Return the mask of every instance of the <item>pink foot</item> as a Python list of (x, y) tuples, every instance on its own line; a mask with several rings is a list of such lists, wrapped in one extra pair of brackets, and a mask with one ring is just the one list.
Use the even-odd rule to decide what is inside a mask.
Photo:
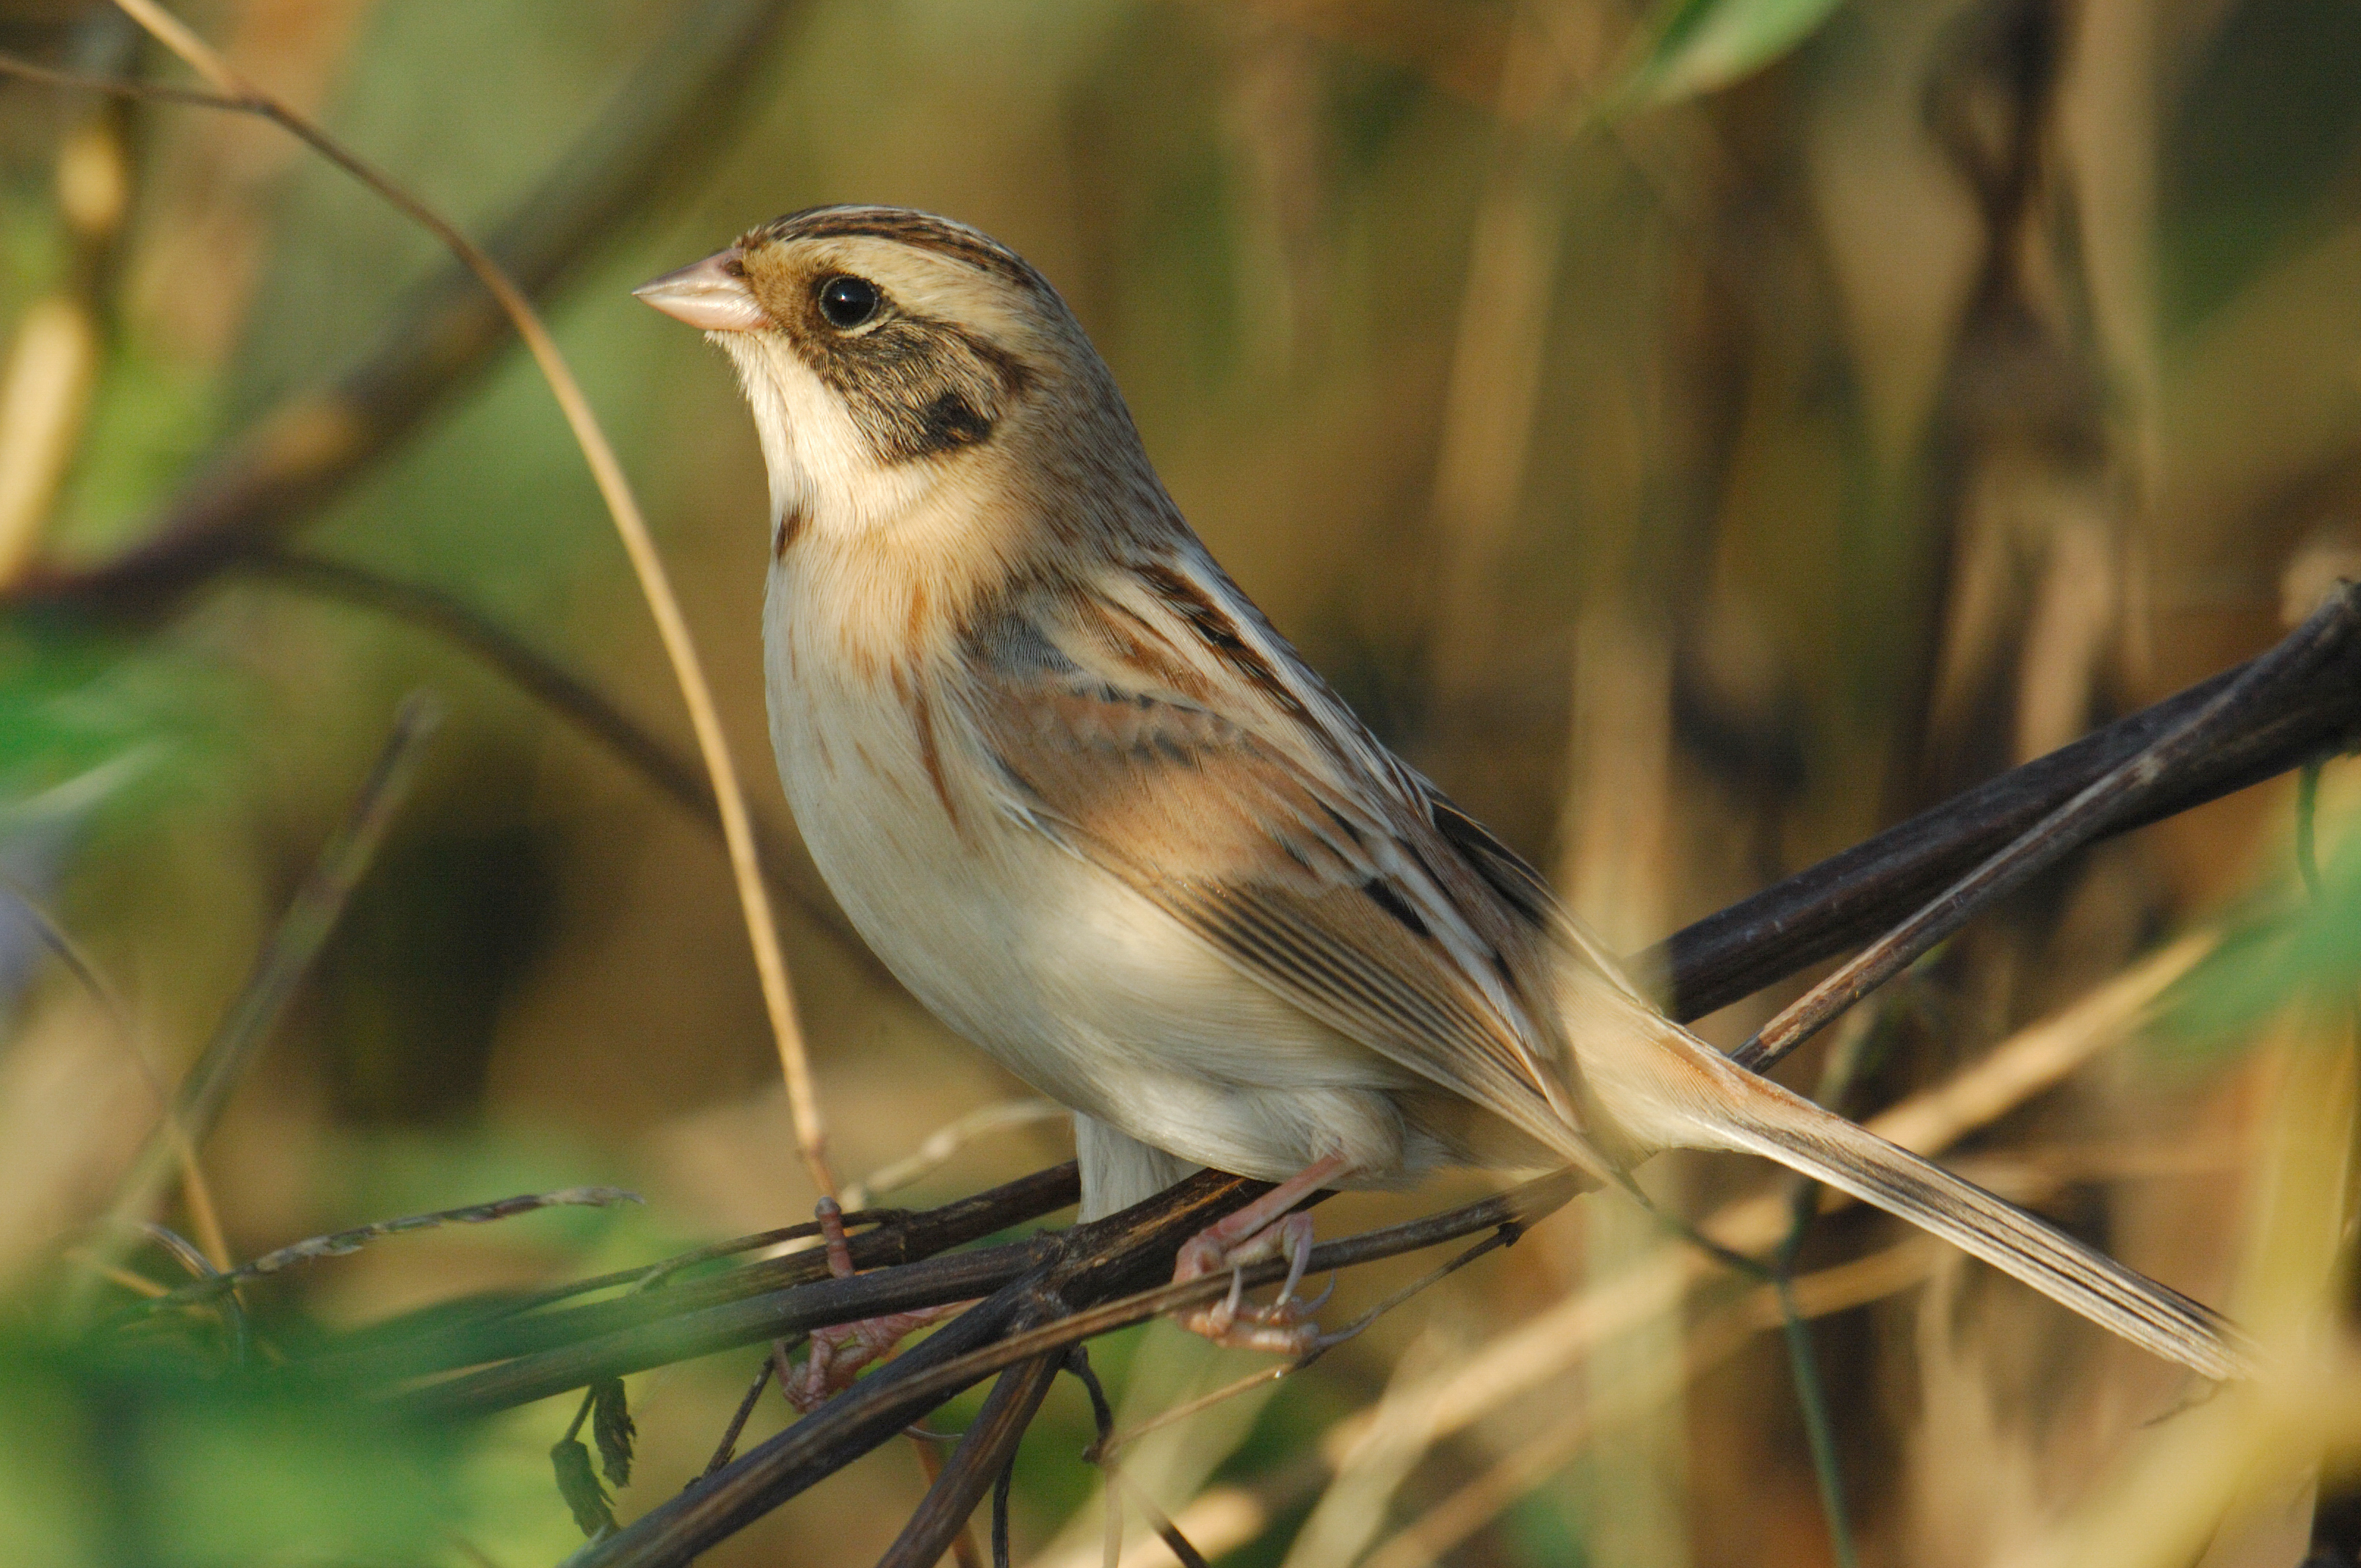
[[(1187, 1282), (1226, 1268), (1234, 1272), (1232, 1288), (1225, 1298), (1207, 1305), (1182, 1310), (1175, 1315), (1183, 1327), (1225, 1347), (1260, 1350), (1291, 1355), (1302, 1354), (1318, 1336), (1311, 1316), (1326, 1296), (1306, 1302), (1296, 1295), (1311, 1253), (1313, 1229), (1311, 1215), (1288, 1212), (1345, 1167), (1341, 1157), (1330, 1155), (1185, 1243), (1175, 1258), (1174, 1283)], [(1245, 1301), (1241, 1270), (1246, 1264), (1282, 1255), (1290, 1258), (1290, 1270), (1277, 1299), (1268, 1307)]]
[[(812, 1330), (806, 1360), (793, 1368), (779, 1367), (782, 1392), (799, 1412), (807, 1413), (850, 1385), (863, 1367), (890, 1355), (904, 1337), (964, 1309), (964, 1302), (890, 1314)], [(814, 1210), (823, 1235), (831, 1277), (842, 1278), (855, 1274), (841, 1223), (841, 1207), (832, 1199), (823, 1197)]]

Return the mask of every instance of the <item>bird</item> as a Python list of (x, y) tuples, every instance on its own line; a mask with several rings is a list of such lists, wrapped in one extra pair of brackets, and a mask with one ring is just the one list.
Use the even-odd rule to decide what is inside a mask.
[[(1401, 1188), (1441, 1168), (1575, 1168), (1624, 1188), (1641, 1160), (1672, 1146), (1758, 1154), (1936, 1234), (2138, 1346), (2216, 1381), (2245, 1374), (2250, 1353), (2228, 1320), (1866, 1130), (1739, 1066), (1661, 1013), (1530, 864), (1375, 737), (1213, 560), (1157, 476), (1113, 375), (1053, 285), (1014, 251), (963, 223), (895, 206), (828, 205), (793, 213), (635, 291), (643, 302), (704, 332), (736, 367), (768, 473), (770, 565), (763, 624), (770, 732), (785, 793), (809, 853), (851, 923), (901, 983), (940, 1020), (1073, 1113), (1084, 1219), (1125, 1209), (1202, 1167), (1279, 1184), (1264, 1198), (1180, 1248), (1178, 1278), (1283, 1248), (1301, 1266), (1310, 1216), (1290, 1211), (1317, 1189)], [(1227, 1343), (1300, 1350), (1312, 1331), (1285, 1296), (1270, 1310), (1201, 1309), (1189, 1324)]]

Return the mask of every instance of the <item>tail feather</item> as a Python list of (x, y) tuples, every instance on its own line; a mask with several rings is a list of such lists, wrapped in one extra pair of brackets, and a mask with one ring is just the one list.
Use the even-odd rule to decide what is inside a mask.
[(1683, 1144), (1756, 1152), (1940, 1236), (2125, 1339), (2213, 1379), (2247, 1376), (2252, 1365), (2243, 1334), (2219, 1313), (2073, 1240), (1988, 1192), (1762, 1079), (1736, 1068), (1706, 1047), (1683, 1039), (1693, 1063), (1719, 1079), (1726, 1092), (1708, 1096), (1712, 1110), (1692, 1109), (1683, 1117), (1691, 1134)]

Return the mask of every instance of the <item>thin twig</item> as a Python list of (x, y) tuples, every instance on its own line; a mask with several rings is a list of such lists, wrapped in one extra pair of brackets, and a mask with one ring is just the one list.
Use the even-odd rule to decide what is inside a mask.
[[(1074, 1203), (1079, 1187), (1074, 1165), (1069, 1162), (931, 1211), (900, 1216), (849, 1241), (854, 1267), (873, 1271), (847, 1280), (830, 1279), (825, 1255), (811, 1250), (764, 1260), (713, 1277), (538, 1314), (526, 1310), (564, 1292), (456, 1305), (364, 1331), (306, 1363), (308, 1375), (363, 1388), (468, 1367), (482, 1368), (421, 1394), (451, 1413), (503, 1407), (505, 1403), (572, 1387), (570, 1366), (591, 1365), (590, 1377), (608, 1376), (908, 1306), (964, 1299), (1016, 1277), (1038, 1261), (1041, 1244), (1026, 1243), (947, 1259), (935, 1255)], [(887, 1269), (923, 1264), (917, 1275), (933, 1286), (906, 1288), (912, 1276)], [(642, 1271), (627, 1271), (595, 1282), (605, 1287), (629, 1282)], [(818, 1296), (785, 1297), (786, 1287), (820, 1286)], [(931, 1289), (966, 1291), (913, 1301)], [(843, 1308), (843, 1317), (828, 1316), (828, 1303)]]
[[(130, 1228), (148, 1237), (181, 1264), (201, 1285), (211, 1283), (221, 1277), (201, 1249), (171, 1229), (155, 1221), (135, 1221)], [(250, 1334), (244, 1308), (233, 1285), (210, 1298), (231, 1343), (233, 1365), (244, 1364)]]
[[(181, 487), (128, 550), (87, 568), (46, 562), (11, 588), (17, 597), (75, 602), (117, 612), (160, 609), (222, 568), (235, 553), (311, 515), (394, 445), (511, 339), (505, 316), (466, 269), (454, 260), (412, 291), (357, 362), (333, 379), (286, 398)], [(530, 294), (544, 295), (658, 211), (668, 194), (701, 190), (701, 173), (732, 145), (731, 122), (765, 81), (773, 46), (810, 7), (807, 0), (683, 0), (667, 27), (583, 130), (499, 219), (486, 225), (486, 246)], [(137, 82), (70, 76), (35, 66), (26, 74), (71, 87), (159, 102), (208, 103), (214, 95)]]
[(555, 1206), (606, 1207), (643, 1201), (638, 1194), (614, 1187), (585, 1186), (536, 1194), (526, 1194), (469, 1206), (401, 1217), (310, 1238), (278, 1249), (182, 1288), (157, 1301), (141, 1304), (140, 1310), (204, 1301), (241, 1284), (317, 1258), (347, 1255), (374, 1240), (450, 1224), (479, 1224)]
[(55, 69), (13, 56), (0, 55), (0, 74), (38, 83), (110, 95), (195, 106), (231, 109), (243, 107), (217, 93), (161, 83), (146, 82)]
[(1012, 1461), (996, 1479), (993, 1489), (990, 1536), (993, 1568), (1012, 1568), (1009, 1522), (1010, 1504), (1015, 1468)]
[[(700, 1265), (821, 1234), (818, 1222), (807, 1222), (700, 1246), (653, 1263), (530, 1291), (500, 1294), (488, 1300), (462, 1300), (423, 1310), (441, 1325), (438, 1332), (451, 1333), (455, 1315), (475, 1327), (533, 1313), (571, 1299), (625, 1287), (638, 1293), (669, 1286), (675, 1277)], [(841, 1224), (894, 1227), (915, 1218), (908, 1210), (872, 1209), (844, 1214)], [(388, 1338), (401, 1338), (403, 1325), (398, 1321), (378, 1326)], [(821, 1271), (813, 1271), (803, 1277), (818, 1277)]]
[[(2207, 707), (2255, 666), (2252, 662), (2208, 679), (2060, 749), (1988, 781), (1685, 928), (1632, 961), (1639, 972), (1668, 976), (1673, 1016), (1688, 1022), (1884, 932), (2086, 788)], [(2336, 618), (2334, 645), (2318, 663), (2246, 696), (2201, 753), (2178, 758), (2136, 807), (2117, 806), (2101, 831), (2107, 836), (2181, 812), (2355, 744), (2361, 735), (2361, 589), (2345, 584), (2322, 607)], [(2308, 642), (2318, 617), (2288, 639)]]
[(1104, 1453), (1119, 1453), (1154, 1432), (1266, 1385), (1283, 1379), (1302, 1369), (1305, 1362), (1300, 1358), (1265, 1367), (1106, 1436), (1084, 1454), (1094, 1461)]
[(490, 256), (430, 205), (303, 115), (242, 78), (204, 42), (151, 0), (115, 0), (116, 4), (238, 108), (278, 124), (440, 240), (497, 301), (529, 350), (566, 418), (612, 520), (650, 609), (688, 712), (722, 821), (729, 857), (785, 1084), (798, 1147), (811, 1179), (823, 1196), (834, 1196), (837, 1185), (825, 1154), (826, 1135), (747, 807), (702, 664), (665, 568), (626, 476), (577, 380), (528, 296)]
[[(440, 588), (396, 578), (358, 565), (265, 543), (230, 558), (229, 569), (249, 572), (262, 581), (373, 610), (431, 633), (479, 660), (523, 693), (568, 721), (718, 837), (723, 828), (708, 777), (696, 759), (685, 756), (586, 680), (453, 594)], [(785, 872), (797, 860), (796, 850), (755, 818), (760, 858), (774, 891), (873, 980), (889, 986), (898, 984), (839, 913), (831, 900)]]
[(2348, 595), (2339, 594), (2325, 603), (2291, 635), (2247, 665), (2202, 706), (2147, 746), (2096, 779), (1801, 997), (1732, 1054), (1730, 1058), (1752, 1071), (1764, 1072), (1860, 998), (1888, 981), (1982, 910), (2098, 836), (2111, 821), (2138, 810), (2147, 798), (2216, 740), (2216, 732), (2257, 695), (2313, 669), (2351, 638), (2354, 606)]
[(16, 903), (38, 937), (99, 1005), (156, 1102), (161, 1130), (170, 1146), (197, 1239), (215, 1270), (228, 1270), (232, 1258), (213, 1193), (187, 1130), (176, 1113), (171, 1092), (139, 1042), (128, 1008), (115, 987), (107, 981), (93, 960), (39, 901), (12, 881), (0, 877), (0, 889)]
[(846, 1189), (843, 1201), (855, 1205), (905, 1188), (941, 1167), (973, 1140), (1002, 1131), (1068, 1117), (1067, 1108), (1049, 1100), (1029, 1098), (994, 1102), (972, 1111), (928, 1135), (910, 1155), (884, 1166)]
[(240, 993), (181, 1085), (159, 1125), (166, 1130), (152, 1135), (120, 1188), (112, 1213), (124, 1219), (141, 1213), (151, 1202), (182, 1138), (192, 1150), (202, 1144), (232, 1089), (275, 1027), (320, 952), (376, 853), (406, 794), (442, 712), (431, 695), (420, 691), (406, 697), (398, 708), (390, 732), (348, 810), (291, 901)]
[(1102, 1469), (1107, 1477), (1110, 1536), (1119, 1555), (1121, 1528), (1117, 1491), (1138, 1505), (1153, 1530), (1184, 1568), (1210, 1568), (1205, 1559), (1156, 1501), (1129, 1481), (1117, 1462), (1118, 1442), (1113, 1407), (1089, 1360), (1086, 1347), (1078, 1344), (1066, 1355), (1064, 1369), (1082, 1383), (1092, 1407), (1096, 1438), (1084, 1455)]
[(711, 1475), (729, 1463), (735, 1455), (737, 1442), (762, 1394), (773, 1377), (777, 1362), (784, 1357), (775, 1346), (762, 1358), (757, 1374), (727, 1425), (711, 1458), (699, 1474), (699, 1479)]

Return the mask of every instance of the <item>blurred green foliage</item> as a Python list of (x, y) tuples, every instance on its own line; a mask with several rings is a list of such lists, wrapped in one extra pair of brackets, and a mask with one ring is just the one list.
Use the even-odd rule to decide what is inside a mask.
[(441, 1554), (467, 1517), (461, 1475), (472, 1447), (461, 1434), (406, 1427), (348, 1398), (311, 1397), (222, 1374), (185, 1347), (128, 1354), (14, 1335), (0, 1343), (0, 1375), (8, 1391), (0, 1411), (0, 1532), (21, 1568), (78, 1568), (86, 1564), (152, 1565), (156, 1568), (218, 1568), (267, 1562), (412, 1562)]
[(2161, 1019), (2163, 1038), (2190, 1052), (2216, 1053), (2241, 1046), (2265, 1023), (2290, 1013), (2326, 1024), (2331, 1037), (2341, 1035), (2361, 1003), (2361, 833), (2346, 830), (2320, 868), (2320, 891), (2310, 894), (2290, 877), (2268, 901), (2245, 912), (2205, 961), (2179, 982)]

